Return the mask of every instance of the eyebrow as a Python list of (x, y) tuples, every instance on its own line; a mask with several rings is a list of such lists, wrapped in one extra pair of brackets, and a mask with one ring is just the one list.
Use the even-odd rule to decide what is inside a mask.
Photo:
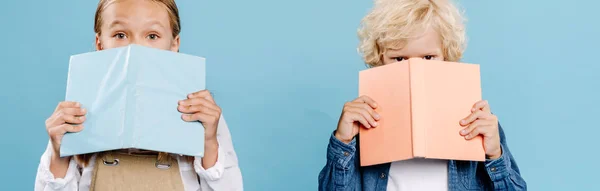
[(126, 25), (126, 22), (120, 20), (117, 20), (113, 21), (113, 22), (109, 24), (109, 28), (112, 28), (118, 25)]
[(438, 49), (435, 50), (425, 51), (427, 53), (424, 55), (429, 55), (442, 54), (442, 50)]
[[(439, 49), (429, 49), (431, 50), (423, 51), (422, 50), (422, 55), (432, 55), (436, 54), (441, 53), (441, 50)], [(406, 53), (407, 52), (400, 49), (389, 49), (387, 52), (390, 54), (394, 54), (405, 55)]]
[[(110, 22), (109, 28), (112, 28), (118, 25), (126, 25), (127, 23), (127, 22), (120, 20), (116, 20), (111, 23)], [(147, 26), (153, 26), (158, 25), (160, 27), (165, 28), (165, 26), (161, 25), (163, 24), (158, 21), (155, 20), (151, 21), (150, 21), (145, 24)]]
[(163, 23), (158, 22), (160, 21), (154, 20), (152, 21), (148, 21), (150, 22), (145, 23), (145, 26), (153, 27), (154, 26), (159, 26), (161, 28), (167, 28), (161, 24)]

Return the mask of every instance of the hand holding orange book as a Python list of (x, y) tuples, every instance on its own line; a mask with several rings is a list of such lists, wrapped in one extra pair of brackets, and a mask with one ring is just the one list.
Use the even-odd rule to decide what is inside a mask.
[(485, 161), (485, 154), (481, 136), (471, 140), (466, 140), (458, 132), (465, 127), (460, 126), (459, 121), (470, 114), (473, 104), (481, 99), (481, 90), (479, 65), (418, 59), (411, 59), (406, 61), (364, 70), (359, 73), (359, 94), (369, 96), (378, 103), (378, 107), (375, 111), (379, 113), (381, 117), (376, 128), (360, 128), (360, 156), (361, 166), (366, 166), (416, 158), (427, 158), (476, 161)]

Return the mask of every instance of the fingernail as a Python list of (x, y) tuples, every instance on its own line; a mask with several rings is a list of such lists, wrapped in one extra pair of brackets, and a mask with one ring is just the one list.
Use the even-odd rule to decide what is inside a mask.
[(376, 119), (380, 119), (380, 115), (378, 114), (374, 114), (374, 116)]
[(464, 129), (459, 132), (463, 135), (466, 133), (466, 129), (465, 131)]
[(82, 111), (81, 112), (85, 113), (86, 111), (86, 109), (84, 108), (80, 110)]
[(374, 122), (373, 126), (378, 126), (378, 123), (376, 122)]
[(373, 104), (374, 107), (378, 107), (378, 104), (376, 103)]
[(75, 104), (76, 107), (79, 107), (80, 105), (79, 101), (78, 103), (77, 101)]
[(467, 122), (465, 120), (461, 120), (460, 122), (461, 124), (465, 124)]

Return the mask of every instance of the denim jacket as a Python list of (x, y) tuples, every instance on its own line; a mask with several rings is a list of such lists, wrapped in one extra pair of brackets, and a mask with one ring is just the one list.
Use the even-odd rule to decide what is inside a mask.
[[(359, 161), (359, 155), (358, 136), (348, 144), (341, 142), (332, 133), (327, 150), (327, 161), (325, 166), (321, 171), (319, 175), (319, 191), (326, 191), (335, 190), (344, 191), (383, 191), (387, 189), (388, 176), (391, 163), (361, 167)], [(483, 162), (463, 161), (448, 160), (448, 189), (452, 191), (455, 190), (527, 190), (526, 183), (520, 174), (519, 169), (507, 146), (505, 135), (502, 128), (499, 123), (500, 139), (502, 154), (500, 158)]]

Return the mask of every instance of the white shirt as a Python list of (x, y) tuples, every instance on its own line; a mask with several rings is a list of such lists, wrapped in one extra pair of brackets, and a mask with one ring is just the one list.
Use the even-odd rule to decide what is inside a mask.
[(388, 179), (387, 190), (390, 191), (426, 191), (448, 191), (448, 166), (447, 168), (448, 160), (427, 159), (417, 158), (415, 159), (393, 162), (391, 164)]
[[(243, 190), (243, 183), (241, 173), (238, 164), (237, 156), (234, 150), (230, 133), (223, 117), (221, 115), (217, 132), (217, 139), (219, 144), (217, 161), (214, 166), (208, 169), (203, 169), (200, 156), (195, 158), (193, 167), (191, 162), (177, 158), (184, 188), (187, 191), (195, 191), (199, 190), (204, 191), (219, 190), (217, 191), (228, 190)], [(70, 162), (65, 178), (55, 178), (49, 169), (52, 152), (52, 147), (50, 142), (41, 158), (36, 177), (35, 186), (35, 191), (88, 191), (91, 183), (92, 173), (95, 163), (95, 154), (90, 161), (90, 164), (83, 168), (81, 172), (78, 170), (78, 166), (73, 157)]]

